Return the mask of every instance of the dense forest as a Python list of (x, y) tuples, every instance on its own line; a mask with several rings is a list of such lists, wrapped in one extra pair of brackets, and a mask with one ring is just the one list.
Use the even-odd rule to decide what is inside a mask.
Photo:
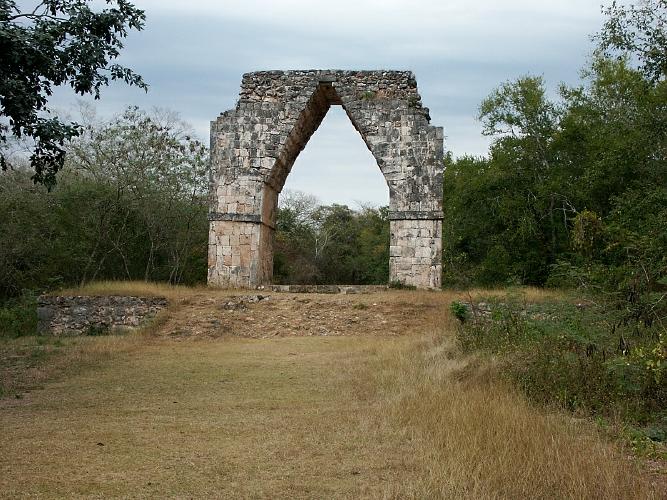
[(274, 280), (278, 283), (323, 284), (382, 284), (388, 282), (389, 234), (388, 208), (362, 207), (358, 210), (354, 210), (345, 205), (334, 204), (329, 206), (320, 205), (315, 197), (301, 192), (282, 192), (278, 211), (274, 263)]
[(189, 135), (186, 126), (168, 112), (160, 112), (153, 115), (131, 107), (120, 116), (105, 122), (98, 121), (90, 110), (84, 110), (82, 134), (68, 144), (65, 165), (58, 175), (57, 185), (50, 190), (40, 184), (34, 184), (28, 167), (9, 170), (0, 176), (0, 209), (3, 215), (0, 227), (0, 299), (8, 299), (28, 292), (37, 293), (59, 287), (77, 285), (100, 279), (136, 279), (194, 284), (206, 280), (206, 264), (208, 161), (208, 150)]

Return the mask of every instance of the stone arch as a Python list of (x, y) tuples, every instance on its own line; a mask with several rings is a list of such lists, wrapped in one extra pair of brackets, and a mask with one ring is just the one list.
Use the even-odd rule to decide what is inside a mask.
[(211, 285), (230, 287), (252, 287), (270, 283), (272, 278), (274, 230), (278, 197), (297, 157), (319, 126), (331, 105), (341, 105), (374, 157), (389, 187), (390, 199), (390, 280), (423, 288), (439, 288), (441, 272), (442, 178), (443, 130), (431, 125), (428, 109), (422, 106), (414, 74), (401, 71), (311, 71), (275, 71), (248, 73), (243, 76), (239, 101), (235, 109), (222, 113), (211, 125), (211, 183), (208, 280)]

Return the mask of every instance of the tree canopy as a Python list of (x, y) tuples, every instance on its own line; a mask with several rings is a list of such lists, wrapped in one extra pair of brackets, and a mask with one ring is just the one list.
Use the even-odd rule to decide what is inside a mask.
[(0, 175), (0, 249), (0, 301), (18, 295), (24, 290), (45, 290), (53, 287), (75, 285), (98, 279), (141, 279), (193, 284), (204, 281), (206, 276), (208, 157), (208, 149), (190, 136), (189, 128), (169, 112), (150, 113), (129, 107), (124, 113), (108, 121), (98, 121), (89, 113), (81, 118), (80, 135), (66, 145), (67, 157), (57, 185), (49, 192), (43, 185), (33, 185), (27, 169), (18, 167)]
[(34, 139), (30, 160), (34, 181), (50, 187), (55, 184), (55, 174), (64, 166), (65, 142), (80, 134), (78, 123), (65, 123), (48, 111), (48, 99), (56, 86), (68, 85), (79, 95), (90, 94), (99, 99), (101, 88), (113, 80), (120, 80), (147, 90), (147, 86), (141, 77), (128, 68), (111, 62), (118, 57), (130, 30), (142, 30), (146, 14), (126, 0), (106, 0), (107, 8), (95, 11), (90, 0), (46, 0), (33, 3), (31, 7), (19, 6), (14, 0), (0, 0), (0, 118), (0, 164), (5, 171), (10, 165), (7, 155), (8, 134)]
[(593, 38), (599, 42), (597, 49), (598, 54), (607, 57), (614, 55), (622, 57), (630, 53), (640, 61), (642, 71), (652, 82), (667, 77), (667, 0), (641, 0), (637, 5), (624, 5), (614, 0), (610, 5), (602, 10), (607, 18), (601, 31)]

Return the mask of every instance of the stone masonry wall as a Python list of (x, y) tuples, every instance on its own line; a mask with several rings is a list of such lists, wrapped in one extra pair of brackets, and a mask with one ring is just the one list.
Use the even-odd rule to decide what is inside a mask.
[(415, 286), (419, 288), (439, 288), (442, 274), (441, 258), (442, 250), (442, 220), (391, 220), (390, 225), (391, 242), (390, 249), (390, 276), (406, 285)]
[[(390, 194), (390, 220), (402, 222), (394, 226), (422, 229), (422, 223), (430, 221), (432, 228), (437, 228), (442, 216), (442, 174), (443, 128), (431, 126), (428, 108), (422, 106), (414, 74), (404, 71), (362, 71), (308, 70), (304, 71), (272, 71), (249, 73), (243, 76), (239, 100), (235, 109), (222, 113), (211, 125), (211, 180), (209, 258), (209, 284), (228, 287), (251, 287), (270, 283), (272, 276), (273, 237), (278, 196), (297, 157), (319, 125), (331, 105), (341, 105), (373, 155), (387, 182)], [(417, 263), (413, 254), (425, 243), (420, 239), (411, 241), (406, 230), (392, 231), (392, 247), (405, 249), (392, 255), (391, 279), (424, 288), (439, 287), (440, 281), (433, 268), (440, 268), (440, 254), (433, 248), (428, 266), (423, 256)]]
[(161, 310), (167, 306), (167, 299), (159, 297), (108, 296), (41, 296), (38, 300), (38, 307), (39, 331), (56, 335), (71, 334), (77, 335), (135, 328), (139, 326), (146, 320), (153, 317)]

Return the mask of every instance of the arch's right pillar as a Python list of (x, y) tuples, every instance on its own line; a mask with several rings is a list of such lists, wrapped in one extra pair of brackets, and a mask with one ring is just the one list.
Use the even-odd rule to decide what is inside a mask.
[(389, 265), (390, 281), (420, 288), (440, 288), (441, 284), (442, 268), (441, 258), (442, 250), (442, 219), (441, 212), (396, 212), (390, 212), (390, 258)]
[(338, 90), (344, 108), (374, 156), (387, 182), (389, 189), (390, 248), (389, 281), (424, 289), (440, 288), (442, 271), (443, 165), (444, 136), (442, 127), (430, 125), (429, 109), (422, 106), (414, 75), (408, 72), (392, 74), (399, 84), (370, 87), (375, 93), (364, 99), (354, 98), (361, 93), (358, 88), (351, 92), (342, 84)]

